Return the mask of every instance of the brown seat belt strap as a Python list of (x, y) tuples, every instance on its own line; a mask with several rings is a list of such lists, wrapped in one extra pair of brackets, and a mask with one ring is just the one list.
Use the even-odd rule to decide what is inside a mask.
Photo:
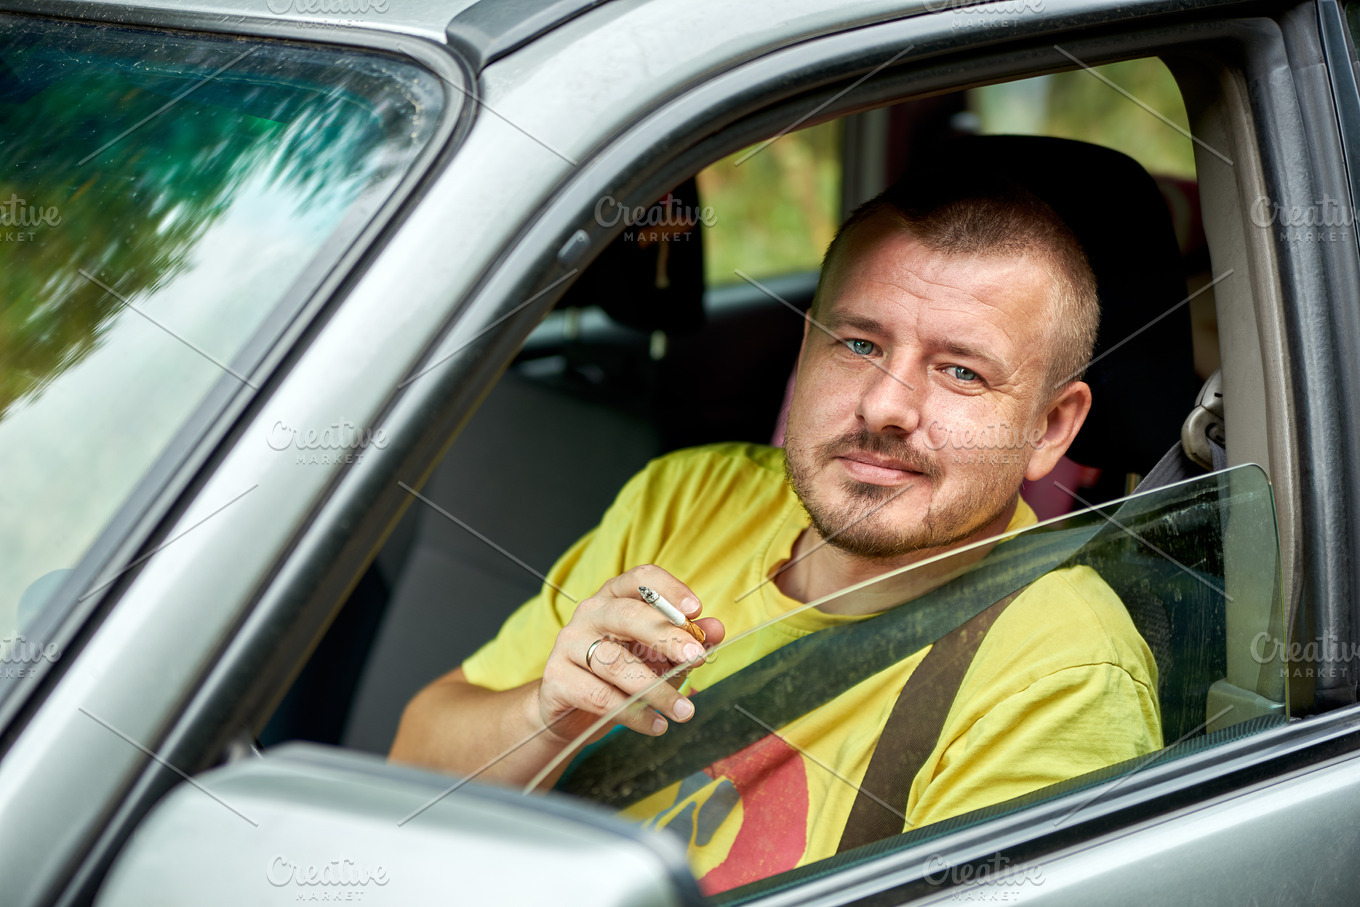
[(1016, 590), (932, 644), (931, 648), (905, 684), (877, 742), (838, 847), (838, 853), (903, 832), (911, 784), (936, 745), (963, 678), (989, 628), (1006, 607), (1024, 590)]

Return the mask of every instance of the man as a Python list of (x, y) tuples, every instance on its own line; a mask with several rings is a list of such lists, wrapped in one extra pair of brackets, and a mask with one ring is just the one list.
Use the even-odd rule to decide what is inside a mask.
[[(1046, 476), (1067, 450), (1091, 406), (1090, 390), (1079, 378), (1091, 354), (1099, 315), (1094, 278), (1075, 237), (1046, 205), (1021, 190), (999, 185), (958, 194), (896, 187), (855, 212), (831, 244), (807, 321), (783, 450), (743, 444), (709, 446), (663, 456), (627, 484), (601, 523), (555, 565), (542, 592), (513, 615), (494, 641), (414, 698), (403, 717), (391, 758), (510, 783), (527, 784), (600, 717), (638, 734), (659, 736), (695, 715), (689, 699), (800, 637), (864, 619), (865, 599), (843, 595), (810, 609), (802, 605), (899, 568), (1033, 524), (1035, 515), (1019, 497), (1021, 481)], [(1087, 567), (1050, 572), (1004, 603), (968, 665), (893, 826), (899, 832), (1006, 799), (1161, 747), (1155, 664), (1115, 594)], [(688, 838), (693, 868), (707, 892), (719, 891), (836, 853), (879, 738), (900, 692), (933, 647), (926, 646), (752, 743), (656, 790), (642, 790), (624, 813)], [(674, 603), (705, 632), (712, 655), (641, 600), (644, 585)], [(686, 663), (697, 664), (683, 687), (655, 683), (659, 672)], [(635, 692), (642, 701), (613, 714)], [(976, 560), (991, 546), (966, 550)]]

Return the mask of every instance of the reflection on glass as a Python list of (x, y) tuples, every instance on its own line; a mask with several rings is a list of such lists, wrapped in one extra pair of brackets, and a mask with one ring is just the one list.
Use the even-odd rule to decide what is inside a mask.
[(74, 566), (215, 385), (245, 381), (262, 344), (305, 298), (307, 289), (404, 173), (433, 133), (443, 97), (436, 78), (405, 63), (381, 57), (270, 44), (15, 18), (6, 19), (0, 49), (0, 380), (0, 650), (32, 624), (65, 571)]
[[(871, 615), (785, 642), (749, 663), (738, 654), (763, 628), (727, 639), (693, 674), (695, 718), (655, 739), (618, 729), (578, 755), (558, 786), (685, 837), (700, 881), (711, 895), (768, 876), (777, 853), (760, 865), (736, 866), (760, 853), (747, 828), (799, 829), (789, 847), (812, 854), (819, 835), (830, 840), (817, 858), (855, 859), (842, 834), (871, 781), (871, 756), (900, 704), (909, 715), (925, 713), (943, 686), (946, 717), (925, 743), (931, 760), (897, 787), (872, 792), (870, 808), (893, 819), (870, 842), (998, 804), (1112, 765), (1140, 766), (1155, 748), (1254, 720), (1248, 731), (1286, 720), (1289, 673), (1261, 658), (1260, 638), (1284, 638), (1279, 549), (1271, 487), (1259, 467), (1244, 466), (1150, 491), (943, 555), (798, 608), (773, 622), (835, 600), (839, 612)], [(1021, 599), (1012, 592), (1048, 589), (1023, 607), (1026, 622), (1004, 630), (1005, 643), (968, 652), (954, 687), (942, 683), (948, 667), (936, 660), (934, 686), (912, 687), (917, 671), (927, 672), (922, 649), (985, 611), (996, 614), (985, 638), (992, 641)], [(1147, 665), (1148, 690), (1129, 689), (1140, 671), (1095, 671), (1078, 686), (1063, 686), (1072, 671), (1112, 663), (1109, 641), (1131, 643), (1128, 665)], [(1006, 678), (1052, 656), (1054, 663), (1012, 689)], [(995, 698), (977, 705), (977, 678), (997, 675)], [(730, 659), (745, 666), (712, 682), (703, 672)], [(1055, 585), (1080, 583), (1096, 595), (1065, 599)], [(1149, 715), (1153, 734), (1127, 744), (1120, 735), (1139, 736), (1139, 715)], [(896, 739), (889, 762), (912, 749), (910, 734)], [(1079, 770), (1065, 774), (1056, 770), (1070, 751)], [(859, 727), (870, 742), (861, 747), (845, 726)], [(799, 816), (788, 815), (789, 797), (802, 798)], [(1089, 616), (1112, 632), (1090, 634)], [(977, 716), (953, 727), (959, 712)], [(953, 771), (944, 793), (931, 793)], [(1081, 649), (1088, 638), (1103, 648)], [(937, 808), (929, 798), (954, 800)], [(784, 793), (766, 797), (770, 784)]]

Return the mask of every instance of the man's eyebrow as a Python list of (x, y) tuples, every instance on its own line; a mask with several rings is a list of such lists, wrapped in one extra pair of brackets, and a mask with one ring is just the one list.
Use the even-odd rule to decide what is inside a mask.
[(938, 351), (948, 355), (962, 358), (979, 360), (989, 363), (997, 369), (1004, 372), (1009, 373), (1009, 367), (1003, 360), (981, 348), (961, 342), (956, 339), (938, 341), (933, 347)]
[(850, 314), (831, 312), (823, 320), (823, 325), (839, 336), (848, 330), (871, 334), (882, 335), (888, 333), (882, 323), (872, 318)]

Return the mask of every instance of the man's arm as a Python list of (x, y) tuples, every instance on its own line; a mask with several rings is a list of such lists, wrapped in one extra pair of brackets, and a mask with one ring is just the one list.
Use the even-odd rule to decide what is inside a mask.
[[(693, 619), (702, 612), (698, 599), (688, 587), (659, 567), (644, 564), (606, 582), (597, 593), (579, 604), (556, 638), (540, 678), (509, 690), (495, 691), (470, 682), (461, 666), (423, 689), (406, 707), (389, 758), (464, 775), (480, 771), (479, 779), (525, 784), (603, 714), (613, 716), (593, 740), (619, 724), (654, 737), (668, 728), (664, 715), (682, 723), (693, 715), (693, 706), (669, 684), (656, 684), (657, 677), (677, 664), (701, 664), (704, 650), (688, 633), (675, 627), (641, 599), (638, 586), (654, 588)], [(721, 621), (705, 617), (699, 623), (713, 646), (724, 637)], [(639, 692), (642, 699), (620, 712), (628, 697)], [(598, 639), (589, 662), (585, 657)]]
[[(422, 689), (406, 706), (388, 758), (468, 776), (482, 768), (478, 778), (510, 784), (525, 784), (545, 765), (558, 754), (568, 742), (538, 721), (538, 680), (508, 691), (493, 691), (469, 682), (461, 666)], [(559, 768), (547, 781), (550, 786), (562, 772)]]

